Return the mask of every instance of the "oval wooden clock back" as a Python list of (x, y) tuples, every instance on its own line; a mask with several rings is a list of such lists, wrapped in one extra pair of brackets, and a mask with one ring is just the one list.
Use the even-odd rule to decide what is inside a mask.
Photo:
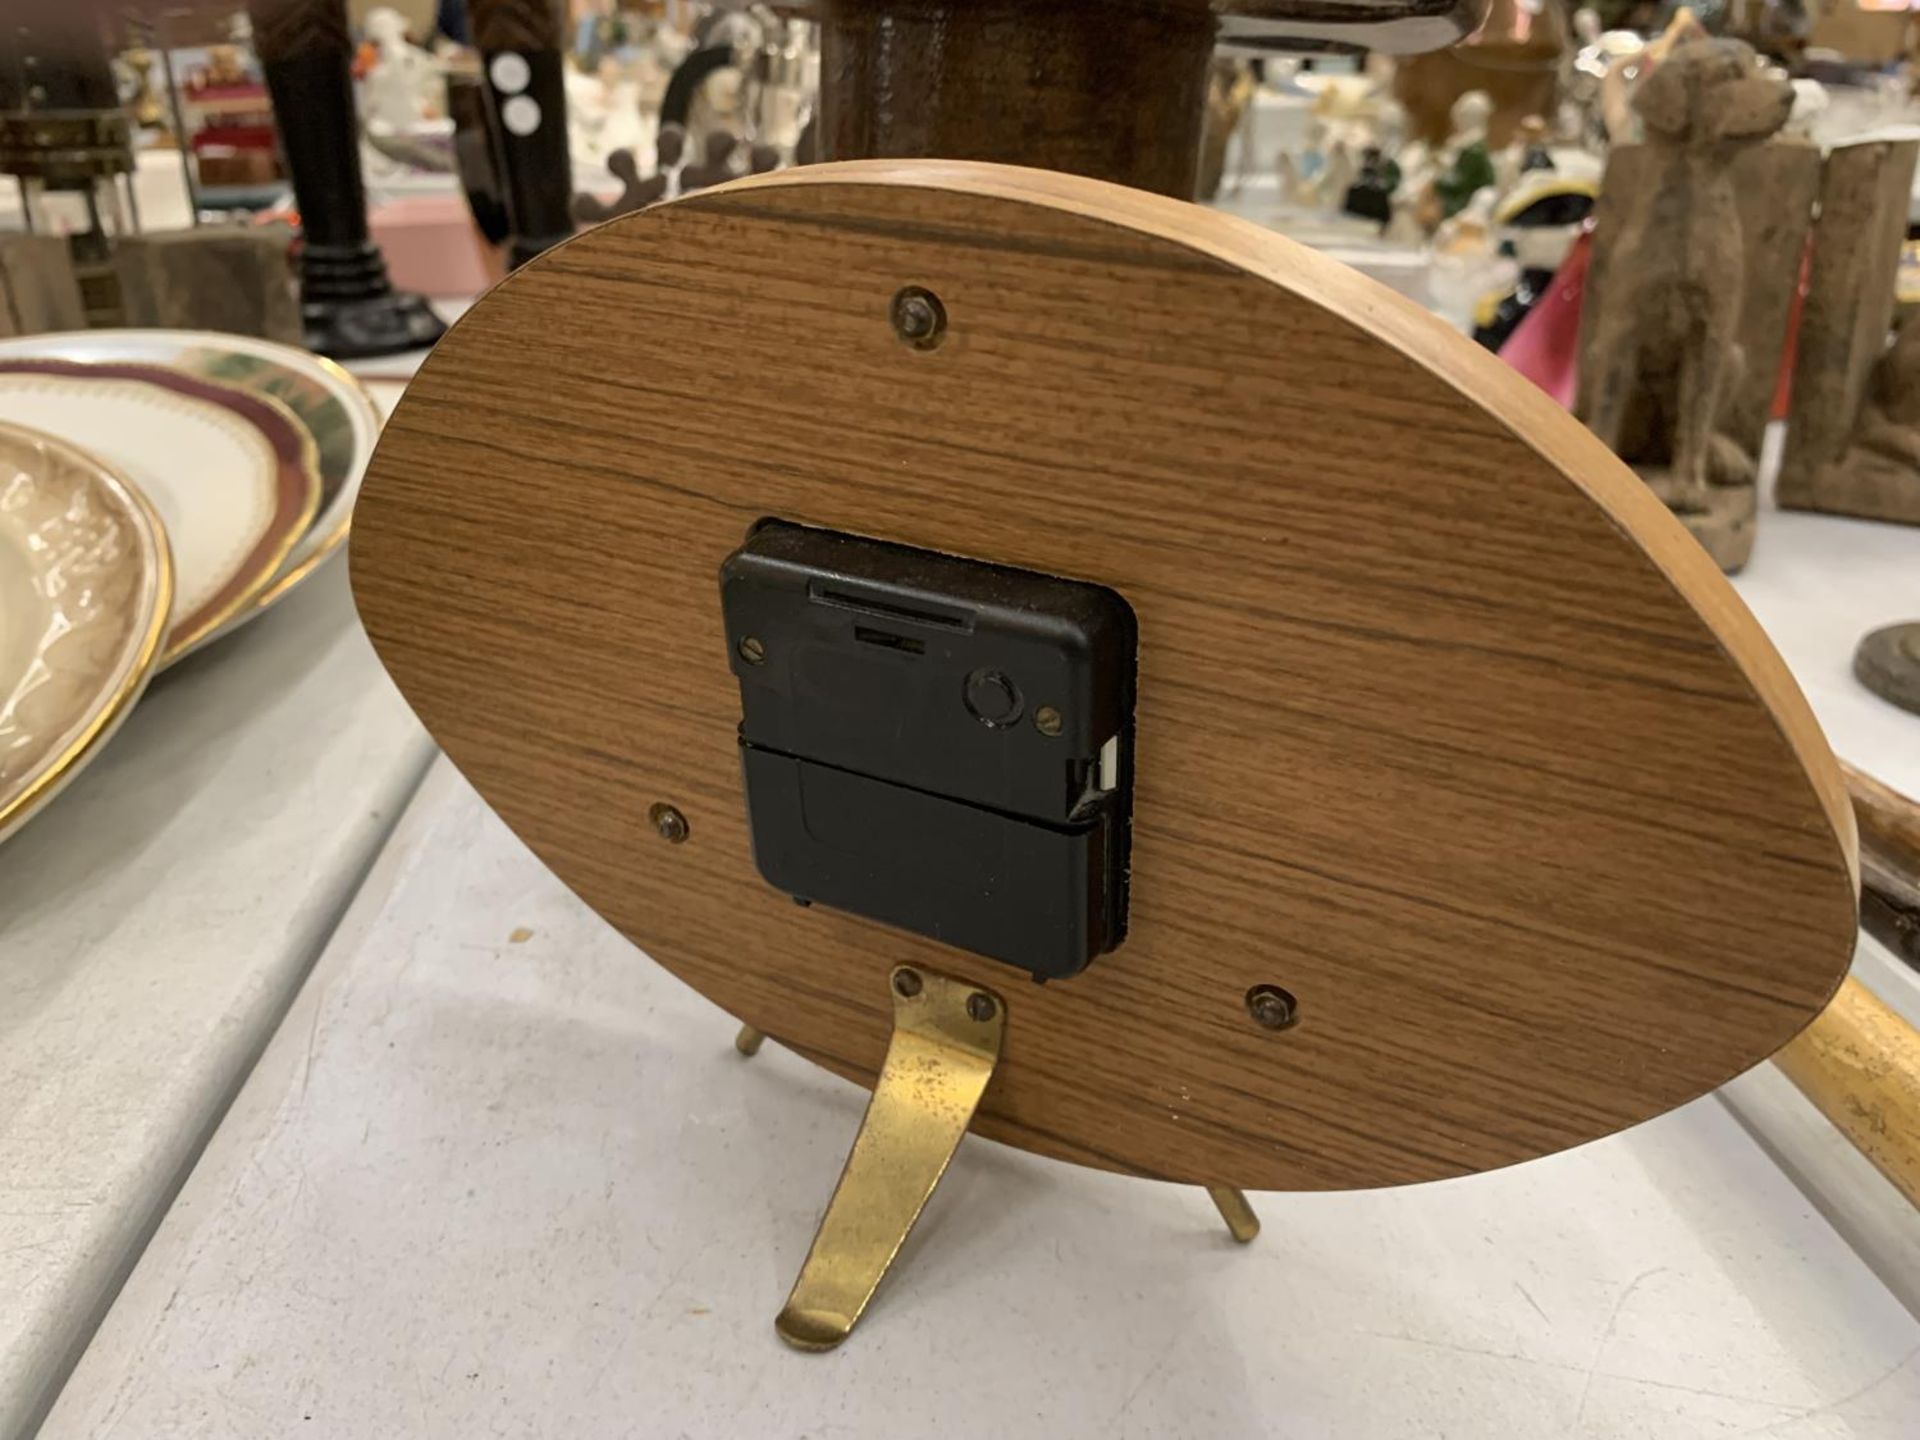
[[(1847, 967), (1856, 924), (1853, 826), (1836, 766), (1785, 669), (1707, 558), (1629, 472), (1544, 396), (1435, 320), (1360, 276), (1262, 229), (1187, 204), (1047, 172), (941, 162), (870, 162), (786, 171), (627, 216), (546, 253), (487, 295), (432, 354), (386, 429), (354, 521), (353, 584), (374, 643), (411, 704), (481, 795), (571, 888), (659, 962), (746, 1022), (839, 1073), (871, 1085), (890, 1033), (889, 970), (905, 961), (993, 987), (1009, 1004), (1004, 1050), (974, 1129), (1049, 1156), (1160, 1178), (1262, 1188), (1365, 1188), (1503, 1166), (1604, 1135), (1700, 1095), (1779, 1048), (1823, 1006)], [(759, 878), (750, 848), (719, 566), (768, 517), (1112, 587), (1138, 623), (1130, 933), (1077, 977), (1036, 986), (1010, 967), (818, 904), (802, 910)], [(947, 316), (937, 348), (903, 345), (889, 311), (902, 287), (924, 287)], [(1297, 998), (1298, 1022), (1277, 1031), (1254, 1023), (1246, 997), (1265, 984)], [(686, 817), (685, 843), (665, 843), (649, 815), (660, 804)]]

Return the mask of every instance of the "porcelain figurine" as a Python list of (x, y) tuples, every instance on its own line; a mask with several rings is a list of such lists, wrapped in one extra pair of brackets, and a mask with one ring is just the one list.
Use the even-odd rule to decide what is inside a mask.
[(1434, 235), (1429, 276), (1429, 292), (1440, 313), (1461, 332), (1470, 331), (1486, 305), (1511, 289), (1517, 274), (1517, 263), (1499, 252), (1494, 241), (1492, 215), (1494, 196), (1490, 188), (1483, 188), (1471, 196), (1458, 214), (1443, 221)]
[(1547, 290), (1569, 254), (1584, 223), (1593, 213), (1596, 187), (1591, 179), (1568, 177), (1553, 169), (1526, 171), (1511, 191), (1499, 199), (1494, 209), (1495, 242), (1501, 253), (1510, 257), (1519, 268), (1512, 288), (1475, 316), (1474, 340), (1497, 352)]
[(1532, 172), (1555, 169), (1555, 163), (1546, 141), (1547, 126), (1543, 118), (1536, 115), (1523, 118), (1512, 143), (1500, 150), (1494, 157), (1496, 193), (1503, 197), (1513, 191), (1523, 176)]
[(370, 130), (401, 136), (444, 114), (444, 74), (438, 61), (430, 53), (407, 40), (407, 20), (396, 10), (382, 6), (368, 13), (364, 26), (374, 57), (360, 79), (360, 105), (363, 123)]
[(1442, 218), (1451, 218), (1461, 213), (1479, 190), (1495, 184), (1496, 172), (1487, 144), (1487, 124), (1492, 112), (1492, 101), (1483, 91), (1469, 91), (1456, 101), (1451, 112), (1453, 131), (1431, 186), (1439, 201)]
[(136, 124), (145, 130), (156, 131), (165, 129), (167, 122), (165, 109), (156, 90), (154, 79), (155, 51), (141, 45), (134, 45), (114, 58), (113, 65), (121, 99)]
[(1367, 146), (1362, 153), (1359, 174), (1345, 192), (1341, 208), (1347, 213), (1376, 222), (1384, 231), (1392, 220), (1392, 200), (1401, 178), (1400, 166), (1384, 155), (1380, 146)]

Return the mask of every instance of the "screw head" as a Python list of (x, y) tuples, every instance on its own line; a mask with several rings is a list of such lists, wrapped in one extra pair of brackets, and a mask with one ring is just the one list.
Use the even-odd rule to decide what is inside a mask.
[(966, 678), (963, 687), (963, 700), (968, 711), (981, 723), (991, 729), (1006, 728), (1018, 722), (1023, 704), (1018, 688), (1012, 680), (1002, 672), (988, 668), (973, 670)]
[(897, 994), (906, 998), (911, 998), (921, 993), (923, 982), (919, 974), (909, 967), (903, 967), (895, 971), (892, 980), (892, 985)]
[(946, 314), (943, 305), (936, 295), (920, 286), (908, 286), (897, 292), (891, 301), (889, 315), (896, 336), (904, 343), (921, 350), (931, 350), (941, 343), (946, 326)]
[(737, 651), (742, 660), (754, 665), (762, 664), (766, 656), (764, 643), (755, 636), (745, 636), (738, 642)]
[(670, 843), (676, 844), (684, 842), (690, 834), (688, 822), (680, 811), (672, 805), (661, 802), (650, 807), (649, 818), (659, 836)]
[(1063, 729), (1063, 718), (1059, 710), (1051, 706), (1041, 706), (1035, 711), (1034, 718), (1035, 728), (1042, 734), (1050, 738), (1059, 736)]
[(1292, 994), (1278, 986), (1267, 984), (1253, 986), (1246, 994), (1245, 1001), (1248, 1011), (1257, 1024), (1271, 1030), (1280, 1030), (1293, 1023), (1297, 1015), (1297, 1002)]
[(967, 999), (966, 1008), (969, 1017), (978, 1022), (986, 1022), (992, 1020), (997, 1012), (997, 1006), (993, 998), (983, 992), (976, 992)]

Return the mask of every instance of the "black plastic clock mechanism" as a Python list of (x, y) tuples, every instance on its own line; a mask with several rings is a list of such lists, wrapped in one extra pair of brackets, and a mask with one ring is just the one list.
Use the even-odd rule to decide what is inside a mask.
[(832, 906), (1023, 968), (1040, 980), (1068, 977), (1122, 940), (1126, 926), (1136, 639), (1132, 608), (1105, 587), (777, 521), (759, 524), (722, 568), (722, 607), (743, 707), (740, 740), (755, 861), (766, 881), (797, 899)]

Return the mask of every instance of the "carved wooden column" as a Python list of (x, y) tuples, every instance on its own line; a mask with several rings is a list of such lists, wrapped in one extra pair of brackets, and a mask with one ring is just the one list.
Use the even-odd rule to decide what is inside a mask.
[(351, 47), (344, 0), (248, 0), (255, 48), (262, 64), (300, 217), (303, 240), (300, 261), (303, 318), (308, 346), (324, 354), (345, 358), (385, 354), (432, 345), (446, 330), (421, 296), (393, 290), (382, 255), (369, 233), (350, 71)]

